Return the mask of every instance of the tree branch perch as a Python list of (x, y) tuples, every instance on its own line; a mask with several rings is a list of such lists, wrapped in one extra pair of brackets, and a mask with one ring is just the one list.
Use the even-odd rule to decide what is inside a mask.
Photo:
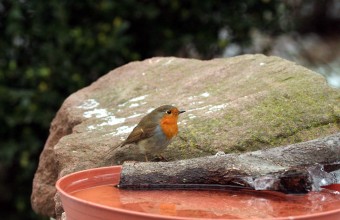
[[(320, 185), (313, 173), (316, 170), (322, 175), (331, 183), (336, 181), (329, 172), (333, 169), (339, 169), (338, 164), (340, 161), (340, 133), (326, 137), (301, 143), (280, 147), (241, 154), (232, 154), (211, 156), (170, 162), (128, 162), (123, 164), (119, 188), (189, 188), (193, 187), (204, 188), (211, 186), (214, 188), (229, 187), (243, 188), (261, 190), (274, 190), (289, 193), (302, 193), (310, 191)], [(327, 163), (328, 173), (323, 169)]]

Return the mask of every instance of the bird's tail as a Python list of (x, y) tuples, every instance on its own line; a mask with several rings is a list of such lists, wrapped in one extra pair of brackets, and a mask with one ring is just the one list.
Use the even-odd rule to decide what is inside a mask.
[(121, 142), (123, 143), (120, 143), (117, 145), (113, 147), (112, 147), (107, 151), (106, 152), (104, 156), (104, 162), (106, 162), (110, 160), (111, 160), (114, 155), (113, 153), (116, 149), (121, 147), (125, 145), (125, 142)]

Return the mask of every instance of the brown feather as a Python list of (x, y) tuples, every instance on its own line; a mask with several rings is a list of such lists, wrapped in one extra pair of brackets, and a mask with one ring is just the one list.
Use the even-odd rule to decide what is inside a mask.
[(153, 136), (155, 128), (156, 128), (158, 124), (153, 123), (151, 124), (147, 124), (147, 126), (142, 126), (139, 124), (136, 126), (127, 138), (121, 145), (120, 147), (124, 146), (124, 145), (132, 143), (136, 143), (139, 141), (150, 137)]

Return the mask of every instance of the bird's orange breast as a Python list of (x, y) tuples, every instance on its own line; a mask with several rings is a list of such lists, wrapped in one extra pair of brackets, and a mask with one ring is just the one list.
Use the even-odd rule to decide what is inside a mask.
[(177, 121), (177, 117), (172, 115), (168, 116), (164, 116), (161, 120), (160, 125), (162, 129), (162, 130), (168, 139), (170, 139), (177, 135), (178, 131)]

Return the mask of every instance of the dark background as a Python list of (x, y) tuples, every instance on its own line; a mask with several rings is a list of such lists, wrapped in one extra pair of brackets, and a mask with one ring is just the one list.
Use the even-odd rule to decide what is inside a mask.
[[(38, 162), (40, 153), (48, 136), (50, 122), (66, 97), (81, 88), (88, 85), (112, 69), (132, 61), (157, 56), (173, 56), (205, 59), (249, 53), (259, 53), (272, 54), (272, 47), (268, 43), (259, 47), (254, 39), (263, 39), (270, 38), (273, 42), (281, 36), (289, 36), (293, 39), (299, 39), (312, 34), (322, 41), (312, 41), (326, 43), (339, 37), (340, 4), (335, 0), (287, 1), (259, 0), (197, 1), (163, 0), (156, 1), (136, 0), (113, 1), (105, 0), (92, 1), (34, 0), (0, 0), (0, 181), (0, 219), (47, 219), (37, 215), (31, 210), (30, 201), (32, 181)], [(336, 55), (315, 60), (308, 58), (308, 54), (299, 58), (302, 63), (315, 68), (320, 62), (324, 65), (337, 59)], [(261, 33), (259, 37), (253, 33)]]

